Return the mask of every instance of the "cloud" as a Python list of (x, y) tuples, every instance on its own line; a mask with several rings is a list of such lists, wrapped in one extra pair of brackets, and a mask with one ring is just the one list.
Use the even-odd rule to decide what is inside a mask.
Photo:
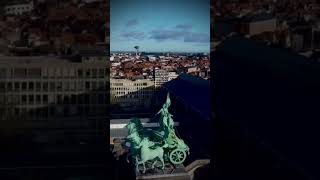
[(175, 26), (177, 27), (176, 28), (180, 29), (187, 30), (192, 28), (192, 25), (188, 24), (179, 24)]
[(130, 20), (126, 23), (126, 27), (131, 27), (135, 26), (139, 23), (137, 19), (132, 19)]
[(154, 39), (159, 41), (170, 40), (177, 40), (181, 39), (185, 36), (187, 32), (183, 31), (166, 30), (154, 30), (150, 32), (151, 36), (150, 35), (150, 39)]
[(121, 37), (125, 38), (125, 40), (142, 40), (146, 37), (144, 32), (134, 31), (130, 31), (132, 32), (125, 32), (121, 34)]
[(210, 35), (205, 33), (201, 33), (191, 32), (183, 30), (184, 31), (170, 30), (154, 30), (150, 32), (151, 36), (148, 38), (153, 39), (158, 41), (175, 40), (183, 40), (184, 42), (191, 43), (209, 43), (210, 41)]
[(184, 42), (188, 42), (203, 43), (209, 43), (210, 41), (210, 35), (206, 33), (196, 33), (192, 32), (194, 33), (188, 33), (184, 38)]

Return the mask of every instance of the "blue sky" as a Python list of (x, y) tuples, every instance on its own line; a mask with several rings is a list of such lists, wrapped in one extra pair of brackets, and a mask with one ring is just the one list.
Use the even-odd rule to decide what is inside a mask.
[(110, 47), (111, 51), (133, 51), (136, 45), (140, 46), (140, 51), (148, 52), (152, 51), (163, 52), (210, 52), (210, 0), (110, 0)]

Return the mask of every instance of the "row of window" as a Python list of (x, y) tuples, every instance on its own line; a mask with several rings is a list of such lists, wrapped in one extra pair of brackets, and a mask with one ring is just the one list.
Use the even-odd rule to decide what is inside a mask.
[(104, 90), (106, 89), (106, 85), (105, 81), (71, 81), (69, 82), (13, 82), (15, 83), (11, 82), (4, 83), (6, 82), (0, 82), (0, 92), (21, 91), (42, 91), (46, 92), (51, 91), (69, 91), (96, 90)]
[(117, 94), (113, 96), (115, 97), (113, 98), (118, 99), (141, 99), (141, 101), (145, 101), (147, 99), (151, 99), (153, 97), (152, 94), (144, 94), (136, 95), (138, 94), (132, 95), (120, 96), (116, 96), (120, 94)]
[(9, 11), (22, 10), (30, 10), (33, 8), (29, 6), (23, 6), (21, 7), (9, 7), (5, 10)]
[(106, 94), (100, 93), (99, 94), (95, 94), (69, 95), (55, 95), (47, 94), (39, 95), (41, 94), (33, 95), (29, 95), (11, 96), (1, 97), (0, 101), (6, 101), (10, 104), (17, 105), (42, 105), (40, 104), (47, 105), (48, 103), (55, 104), (106, 104), (107, 102), (106, 98)]
[(45, 118), (58, 116), (63, 117), (73, 116), (86, 115), (92, 115), (94, 116), (99, 115), (103, 115), (107, 113), (106, 108), (107, 107), (99, 105), (89, 106), (88, 105), (82, 106), (73, 106), (75, 105), (69, 106), (64, 106), (53, 106), (47, 107), (40, 109), (15, 108), (12, 110), (14, 114), (18, 116), (22, 116), (18, 119), (29, 119), (33, 120), (37, 119), (35, 117), (39, 118), (39, 120)]
[(112, 87), (109, 89), (114, 90), (118, 90), (127, 91), (134, 90), (132, 91), (137, 90), (142, 90), (147, 88), (151, 88), (153, 86), (148, 86), (150, 87)]
[(57, 69), (52, 68), (48, 69), (44, 68), (43, 69), (39, 68), (13, 68), (15, 69), (0, 68), (0, 79), (3, 78), (103, 78), (108, 77), (107, 70), (103, 68), (97, 69), (88, 68), (88, 69), (67, 69), (55, 68)]

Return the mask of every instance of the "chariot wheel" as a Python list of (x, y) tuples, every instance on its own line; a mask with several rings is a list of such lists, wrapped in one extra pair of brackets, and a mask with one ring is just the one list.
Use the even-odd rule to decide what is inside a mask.
[(186, 153), (185, 150), (181, 149), (174, 149), (174, 150), (170, 152), (169, 156), (170, 162), (176, 165), (181, 164), (185, 161), (186, 157)]

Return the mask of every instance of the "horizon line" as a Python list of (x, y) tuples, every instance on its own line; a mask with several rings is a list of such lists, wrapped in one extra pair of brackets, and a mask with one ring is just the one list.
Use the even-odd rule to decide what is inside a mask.
[[(140, 51), (141, 54), (141, 52), (146, 53), (210, 53), (210, 51)], [(112, 52), (135, 52), (137, 51), (131, 50), (110, 50), (110, 54)]]

